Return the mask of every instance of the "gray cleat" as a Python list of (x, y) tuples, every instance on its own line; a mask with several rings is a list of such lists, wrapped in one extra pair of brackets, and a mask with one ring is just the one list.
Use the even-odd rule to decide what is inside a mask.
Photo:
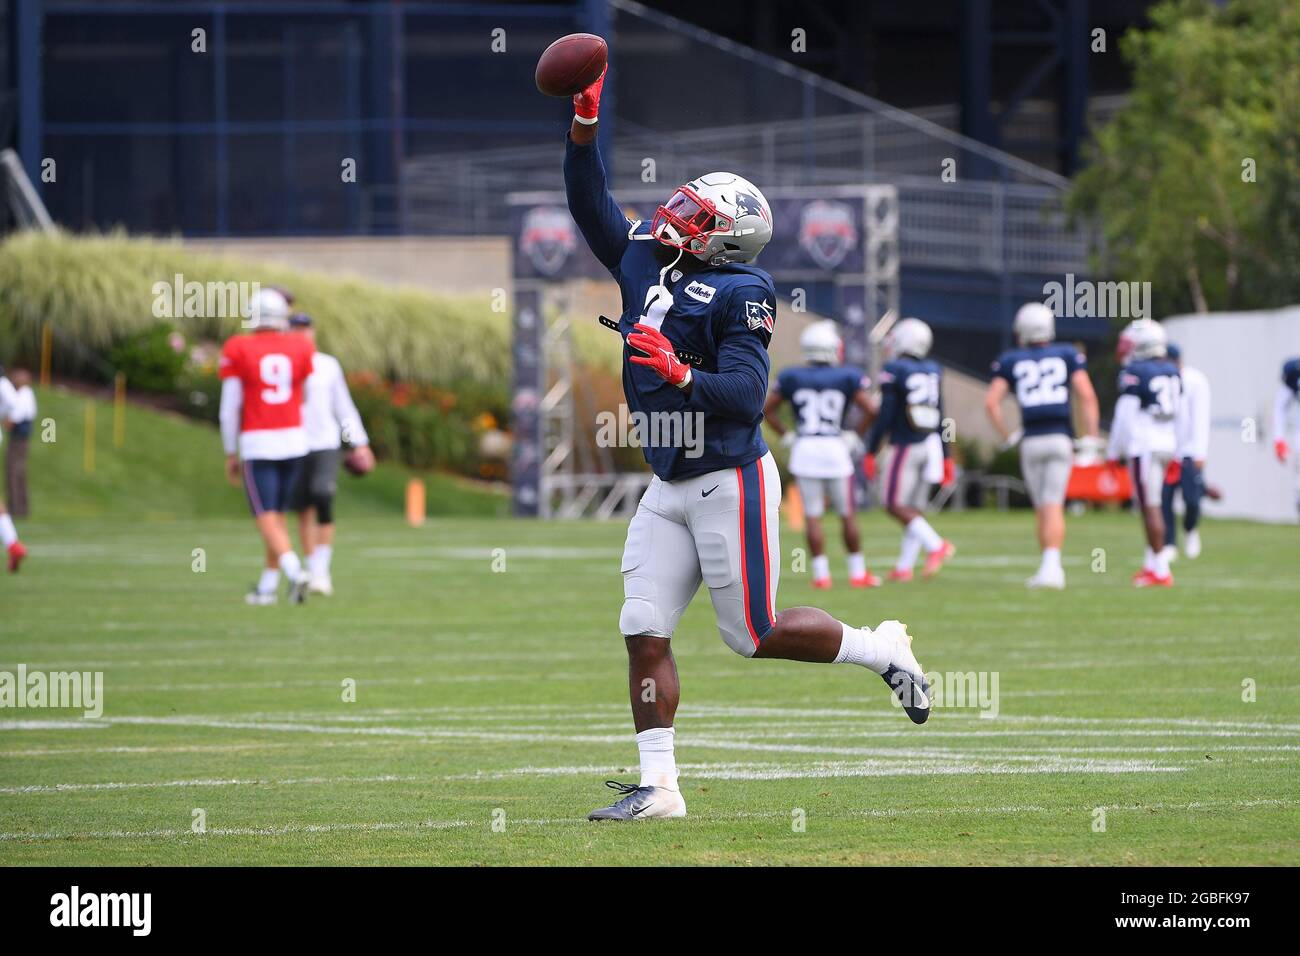
[(588, 821), (613, 820), (623, 821), (656, 818), (678, 818), (686, 816), (686, 807), (680, 792), (662, 787), (632, 785), (610, 780), (606, 782), (606, 786), (623, 794), (622, 798), (610, 806), (593, 811), (588, 816)]

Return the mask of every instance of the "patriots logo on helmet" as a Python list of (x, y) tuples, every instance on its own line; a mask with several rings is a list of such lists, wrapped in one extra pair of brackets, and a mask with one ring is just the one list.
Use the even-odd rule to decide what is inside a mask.
[(851, 208), (846, 203), (817, 200), (805, 207), (801, 216), (798, 238), (800, 245), (820, 268), (829, 269), (837, 267), (857, 244), (857, 233)]
[(742, 192), (737, 192), (735, 200), (738, 218), (747, 215), (756, 215), (768, 222), (768, 218), (761, 202), (755, 197)]
[(539, 206), (529, 210), (524, 217), (520, 239), (520, 249), (540, 274), (548, 276), (556, 275), (577, 247), (576, 229), (572, 219), (566, 210), (556, 207)]

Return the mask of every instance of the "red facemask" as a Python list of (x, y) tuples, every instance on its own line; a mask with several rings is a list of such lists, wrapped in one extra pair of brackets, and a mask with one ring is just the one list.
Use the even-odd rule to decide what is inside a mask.
[[(728, 232), (732, 228), (730, 220), (718, 216), (714, 203), (698, 194), (688, 186), (684, 185), (679, 187), (666, 204), (659, 206), (652, 221), (652, 233), (664, 244), (690, 252), (703, 252), (707, 245), (708, 236), (721, 232)], [(664, 226), (671, 226), (678, 237), (675, 241), (664, 233)]]

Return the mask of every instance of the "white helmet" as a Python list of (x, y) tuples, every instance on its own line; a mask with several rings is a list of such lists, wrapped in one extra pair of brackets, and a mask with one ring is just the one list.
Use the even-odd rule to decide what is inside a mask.
[(803, 331), (800, 337), (800, 345), (805, 360), (810, 363), (836, 364), (841, 361), (842, 342), (834, 320), (823, 320), (808, 325)]
[(751, 262), (770, 240), (772, 233), (772, 215), (770, 205), (760, 191), (746, 179), (729, 172), (716, 172), (707, 174), (679, 187), (665, 204), (658, 207), (651, 225), (652, 234), (661, 242), (672, 247), (683, 249), (710, 265)]
[(1124, 366), (1133, 361), (1165, 356), (1167, 348), (1167, 334), (1160, 324), (1150, 319), (1139, 319), (1131, 322), (1120, 333), (1116, 353), (1117, 358)]
[(1020, 345), (1051, 343), (1055, 337), (1055, 324), (1053, 312), (1041, 302), (1028, 302), (1021, 306), (1015, 316), (1013, 326), (1015, 335)]
[(904, 318), (891, 329), (886, 339), (886, 351), (891, 357), (908, 356), (920, 359), (927, 356), (933, 343), (933, 334), (931, 328), (923, 321), (916, 318)]
[(284, 294), (276, 289), (268, 288), (261, 288), (249, 303), (246, 326), (251, 329), (265, 329), (282, 330), (288, 328), (290, 306)]

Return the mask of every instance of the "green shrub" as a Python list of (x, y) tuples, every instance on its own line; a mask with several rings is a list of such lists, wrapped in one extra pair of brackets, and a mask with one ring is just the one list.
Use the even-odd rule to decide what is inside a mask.
[(109, 351), (107, 358), (110, 365), (118, 372), (124, 373), (128, 388), (143, 391), (169, 393), (174, 392), (188, 363), (183, 338), (170, 323), (163, 322), (141, 332), (128, 336), (114, 345)]
[[(134, 239), (120, 233), (90, 236), (27, 232), (13, 234), (0, 243), (0, 344), (10, 361), (39, 362), (43, 324), (54, 328), (53, 370), (59, 374), (101, 381), (117, 367), (127, 373), (127, 388), (173, 393), (176, 408), (203, 420), (217, 420), (220, 389), (215, 363), (218, 343), (240, 330), (239, 315), (175, 315), (168, 292), (178, 274), (185, 283), (280, 285), (294, 291), (297, 307), (313, 316), (320, 350), (336, 355), (358, 382), (353, 392), (378, 454), (421, 468), (436, 465), (470, 475), (479, 475), (478, 444), (486, 428), (508, 427), (511, 371), (511, 316), (492, 309), (489, 296), (438, 296), (359, 280), (305, 273), (272, 264), (192, 251), (178, 242)], [(574, 323), (573, 341), (583, 379), (616, 382), (618, 351), (614, 338), (593, 321)], [(167, 340), (173, 329), (195, 346), (189, 355), (177, 355)]]

